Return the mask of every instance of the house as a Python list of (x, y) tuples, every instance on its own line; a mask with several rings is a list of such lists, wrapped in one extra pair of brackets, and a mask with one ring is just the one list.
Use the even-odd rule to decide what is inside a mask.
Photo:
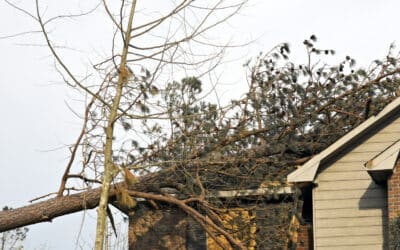
[(303, 209), (310, 211), (309, 215), (313, 230), (313, 249), (389, 249), (389, 226), (400, 214), (400, 165), (398, 159), (400, 147), (400, 98), (397, 98), (376, 115), (371, 117), (355, 128), (293, 172), (288, 175), (288, 182), (300, 187), (304, 196), (310, 199), (305, 199)]
[[(267, 187), (237, 191), (219, 191), (210, 195), (223, 200), (226, 210), (219, 215), (225, 228), (231, 227), (234, 237), (244, 243), (248, 249), (295, 249), (299, 250), (322, 249), (388, 249), (391, 244), (389, 237), (389, 227), (400, 215), (400, 162), (398, 158), (400, 149), (400, 98), (397, 98), (376, 115), (371, 117), (349, 132), (287, 176), (288, 186), (275, 188)], [(160, 204), (160, 209), (154, 209), (146, 202), (141, 202), (135, 209), (134, 213), (129, 216), (129, 249), (179, 249), (214, 250), (221, 249), (194, 220), (178, 208), (167, 204)], [(294, 202), (297, 197), (296, 190), (301, 190), (303, 202)]]
[[(241, 241), (248, 249), (281, 249), (285, 246), (290, 245), (289, 238), (295, 241), (295, 245), (302, 246), (297, 249), (309, 249), (307, 244), (312, 241), (309, 227), (298, 224), (295, 216), (289, 217), (294, 204), (292, 198), (294, 190), (291, 186), (274, 188), (268, 187), (236, 191), (218, 191), (211, 195), (223, 201), (228, 208), (219, 214), (225, 229), (232, 229), (234, 238)], [(187, 214), (178, 208), (167, 204), (160, 204), (159, 209), (155, 209), (148, 203), (144, 201), (139, 203), (134, 212), (129, 217), (129, 249), (178, 250), (217, 250), (221, 249), (212, 238), (208, 236), (203, 228)], [(291, 227), (292, 236), (288, 238), (288, 231)], [(226, 241), (223, 236), (218, 236), (219, 240)]]

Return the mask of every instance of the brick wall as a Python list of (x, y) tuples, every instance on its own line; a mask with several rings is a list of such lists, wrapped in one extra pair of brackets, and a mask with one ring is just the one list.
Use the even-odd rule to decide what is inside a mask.
[(312, 250), (313, 248), (313, 235), (312, 225), (307, 223), (307, 224), (300, 225), (298, 235), (297, 245), (296, 250)]
[(389, 177), (387, 182), (388, 186), (388, 205), (389, 221), (399, 216), (400, 214), (400, 161), (398, 161), (397, 165), (394, 169), (393, 174)]
[(204, 230), (190, 217), (186, 213), (175, 207), (162, 208), (158, 210), (141, 204), (129, 217), (129, 249), (170, 250), (206, 250), (206, 238)]
[[(159, 209), (155, 209), (142, 203), (138, 205), (129, 217), (129, 249), (170, 250), (200, 250), (213, 249), (211, 245), (207, 246), (206, 234), (199, 224), (185, 213), (179, 209), (174, 207), (164, 207)], [(291, 211), (291, 203), (281, 202), (272, 203), (258, 204), (258, 208), (251, 212), (255, 217), (253, 220), (256, 226), (256, 244), (255, 249), (285, 249), (285, 241), (287, 244), (287, 230), (289, 223), (287, 214)], [(296, 249), (301, 250), (308, 250), (312, 249), (312, 228), (311, 224), (299, 225)]]

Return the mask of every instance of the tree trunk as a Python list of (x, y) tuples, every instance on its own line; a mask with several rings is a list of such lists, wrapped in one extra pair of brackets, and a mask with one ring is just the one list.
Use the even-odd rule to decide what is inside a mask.
[[(92, 209), (98, 206), (99, 204), (101, 192), (101, 187), (94, 189), (66, 196), (52, 198), (47, 200), (22, 207), (0, 212), (0, 233), (6, 231), (42, 222), (51, 222), (54, 218), (88, 209)], [(160, 183), (160, 173), (154, 173), (138, 178), (138, 183), (132, 188), (138, 191), (147, 192), (155, 188), (149, 183)], [(115, 185), (121, 185), (117, 183), (112, 185), (109, 191), (109, 196), (108, 203), (114, 203), (115, 191)], [(119, 210), (123, 211), (125, 210), (121, 209)]]
[(127, 80), (127, 76), (123, 74), (126, 70), (128, 52), (131, 35), (133, 18), (135, 13), (136, 5), (136, 0), (131, 2), (131, 7), (127, 29), (125, 35), (124, 47), (121, 56), (121, 61), (119, 67), (119, 74), (115, 97), (114, 98), (111, 110), (109, 111), (108, 124), (106, 128), (106, 138), (104, 152), (104, 160), (105, 164), (104, 173), (102, 179), (102, 186), (98, 211), (96, 233), (95, 245), (94, 249), (98, 250), (102, 250), (103, 248), (106, 227), (107, 215), (107, 207), (110, 187), (114, 176), (113, 169), (114, 166), (112, 157), (113, 149), (114, 125), (118, 118), (118, 110), (123, 92), (123, 87)]
[[(92, 209), (98, 206), (100, 197), (100, 188), (99, 188), (63, 197), (58, 197), (19, 208), (0, 212), (0, 232), (6, 231), (25, 226), (42, 222), (51, 222), (54, 218), (88, 209)], [(110, 199), (112, 199), (115, 194), (113, 188), (110, 192)]]

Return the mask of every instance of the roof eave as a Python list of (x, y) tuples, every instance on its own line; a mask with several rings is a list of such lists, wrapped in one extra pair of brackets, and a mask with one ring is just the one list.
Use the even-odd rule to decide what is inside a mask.
[(289, 174), (287, 178), (288, 182), (291, 183), (298, 183), (313, 182), (315, 178), (316, 173), (318, 169), (320, 162), (316, 162), (311, 159), (310, 161), (295, 171)]
[(379, 184), (385, 183), (388, 178), (393, 172), (396, 165), (399, 154), (400, 148), (400, 140), (393, 144), (364, 164), (364, 168), (375, 182)]
[(341, 151), (345, 148), (351, 143), (353, 139), (358, 138), (364, 134), (370, 127), (378, 123), (387, 117), (400, 107), (400, 97), (399, 97), (387, 105), (384, 109), (375, 116), (371, 117), (349, 132), (343, 136), (334, 143), (328, 147), (305, 164), (301, 167), (288, 175), (287, 179), (289, 183), (310, 182), (314, 182), (314, 180), (321, 162), (328, 157), (337, 153)]

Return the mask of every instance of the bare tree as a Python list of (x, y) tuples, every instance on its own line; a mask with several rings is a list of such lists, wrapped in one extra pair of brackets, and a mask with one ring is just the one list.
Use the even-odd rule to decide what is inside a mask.
[[(36, 13), (34, 17), (39, 24), (47, 45), (55, 59), (57, 67), (66, 83), (82, 92), (90, 97), (84, 117), (84, 126), (72, 151), (72, 155), (64, 173), (58, 193), (61, 198), (66, 190), (76, 190), (76, 187), (67, 187), (70, 178), (81, 178), (89, 187), (100, 182), (102, 188), (99, 204), (95, 248), (102, 249), (103, 245), (111, 184), (123, 169), (124, 177), (139, 175), (157, 170), (161, 166), (143, 167), (139, 163), (147, 161), (148, 153), (142, 154), (142, 149), (156, 144), (161, 145), (149, 130), (159, 130), (163, 124), (155, 121), (175, 119), (175, 113), (167, 103), (162, 104), (162, 97), (170, 90), (161, 82), (166, 80), (165, 74), (168, 66), (172, 71), (191, 72), (200, 76), (205, 74), (219, 63), (228, 44), (216, 44), (207, 39), (206, 34), (216, 27), (226, 22), (243, 8), (247, 1), (227, 1), (223, 0), (202, 2), (192, 0), (172, 1), (169, 4), (170, 9), (155, 16), (149, 20), (142, 21), (139, 7), (145, 8), (147, 4), (140, 1), (122, 1), (119, 6), (102, 1), (102, 5), (108, 17), (114, 25), (115, 31), (111, 55), (93, 67), (99, 76), (99, 84), (88, 84), (86, 80), (78, 79), (60, 55), (48, 30), (53, 21), (65, 17), (59, 16), (44, 19), (38, 0), (36, 0)], [(118, 134), (118, 125), (129, 131), (128, 139), (133, 146), (141, 145), (138, 149), (126, 147), (125, 143), (119, 143), (115, 139)], [(72, 171), (78, 149), (82, 151), (83, 162), (78, 173)], [(137, 139), (134, 134), (147, 134), (147, 138)], [(232, 237), (232, 243), (240, 245)], [(209, 48), (208, 52), (204, 53), (204, 48)], [(143, 159), (133, 160), (139, 156)], [(215, 230), (222, 231), (216, 226)], [(128, 171), (134, 170), (134, 174)], [(130, 139), (131, 134), (134, 139)]]

